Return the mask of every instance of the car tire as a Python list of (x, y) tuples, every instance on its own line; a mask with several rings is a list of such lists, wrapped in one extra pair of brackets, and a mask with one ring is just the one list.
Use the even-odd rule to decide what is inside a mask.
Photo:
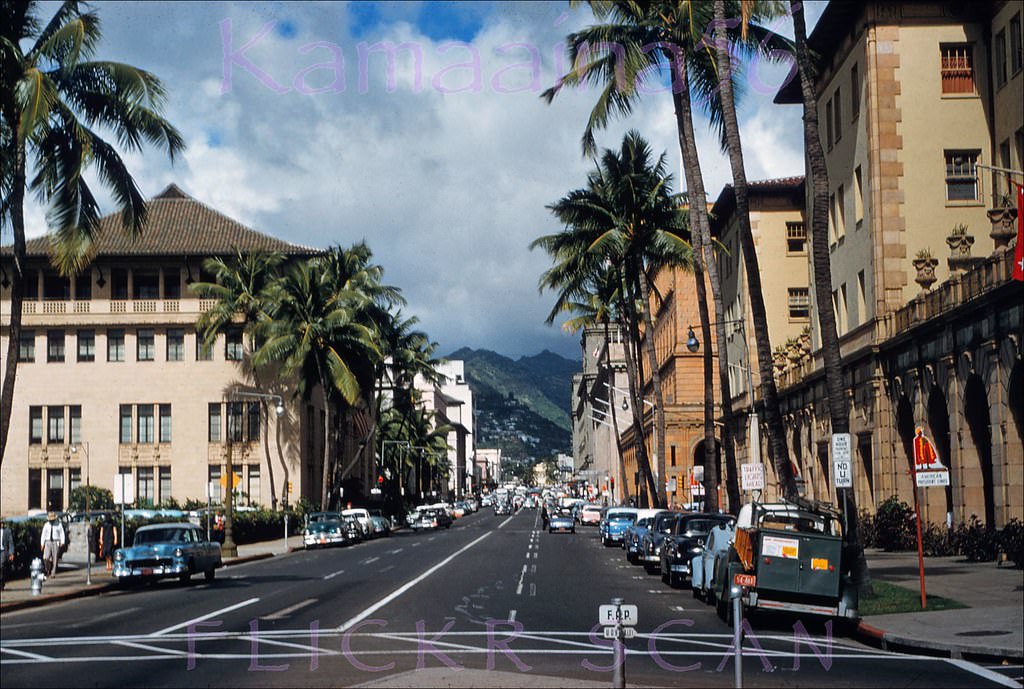
[(183, 585), (187, 586), (190, 582), (193, 571), (193, 563), (189, 561), (186, 571), (179, 575), (179, 582)]
[(548, 531), (549, 534), (553, 534), (554, 533), (554, 529), (553, 528), (549, 528)]
[(574, 534), (576, 533), (576, 530), (574, 526), (571, 530), (571, 533)]
[(213, 566), (204, 572), (204, 578), (206, 582), (214, 582), (216, 574), (216, 570)]

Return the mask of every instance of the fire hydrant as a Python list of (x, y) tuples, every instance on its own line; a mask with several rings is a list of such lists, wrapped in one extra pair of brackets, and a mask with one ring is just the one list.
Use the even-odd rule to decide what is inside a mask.
[(41, 594), (42, 590), (42, 584), (46, 579), (43, 567), (43, 562), (39, 557), (33, 559), (30, 565), (31, 591), (33, 596), (37, 596)]

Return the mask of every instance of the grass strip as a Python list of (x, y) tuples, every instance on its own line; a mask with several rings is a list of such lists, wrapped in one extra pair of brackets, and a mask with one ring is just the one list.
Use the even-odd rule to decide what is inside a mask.
[[(862, 617), (877, 615), (918, 612), (922, 612), (920, 598), (920, 591), (880, 581), (875, 580), (871, 582), (875, 594), (869, 597), (861, 595), (859, 602), (859, 613)], [(955, 600), (927, 594), (926, 598), (927, 606), (926, 611), (961, 609), (970, 607)]]

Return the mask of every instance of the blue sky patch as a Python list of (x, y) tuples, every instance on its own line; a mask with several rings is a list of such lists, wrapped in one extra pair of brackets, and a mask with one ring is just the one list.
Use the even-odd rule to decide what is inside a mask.
[(291, 20), (285, 19), (277, 22), (274, 28), (276, 34), (283, 39), (291, 39), (295, 37), (297, 33), (297, 25)]

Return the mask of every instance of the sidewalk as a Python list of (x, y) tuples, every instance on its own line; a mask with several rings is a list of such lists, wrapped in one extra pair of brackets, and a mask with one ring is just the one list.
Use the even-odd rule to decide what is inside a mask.
[[(117, 585), (110, 573), (106, 571), (104, 562), (92, 563), (92, 585), (87, 584), (87, 568), (85, 562), (66, 562), (62, 560), (59, 566), (57, 575), (43, 582), (41, 595), (32, 596), (30, 578), (21, 578), (7, 581), (4, 589), (0, 594), (0, 614), (59, 601), (94, 595), (113, 589)], [(290, 536), (286, 547), (284, 538), (275, 540), (237, 546), (238, 557), (223, 560), (225, 567), (281, 555), (302, 547), (302, 536)]]
[[(927, 594), (953, 599), (967, 605), (968, 609), (873, 616), (862, 619), (858, 634), (863, 640), (894, 650), (907, 650), (959, 658), (964, 656), (1024, 660), (1024, 622), (1020, 613), (1024, 608), (1024, 571), (1005, 563), (1001, 568), (994, 563), (969, 563), (954, 557), (924, 559)], [(101, 593), (115, 586), (103, 563), (92, 567), (92, 586), (86, 586), (85, 564), (62, 564), (57, 576), (44, 582), (42, 595), (32, 597), (30, 579), (11, 580), (0, 596), (0, 613)], [(893, 554), (869, 549), (867, 556), (873, 579), (915, 590), (919, 587), (917, 556), (915, 552)], [(301, 537), (290, 537), (287, 549), (283, 539), (238, 546), (239, 557), (225, 561), (225, 566), (281, 555), (301, 546)]]
[[(1024, 570), (1015, 568), (1012, 562), (999, 566), (995, 563), (969, 563), (957, 557), (931, 557), (924, 560), (926, 594), (955, 600), (970, 607), (965, 609), (870, 616), (862, 619), (858, 632), (862, 637), (886, 648), (897, 650), (910, 650), (956, 658), (964, 656), (1024, 660), (1024, 623), (1021, 612), (1024, 608)], [(872, 579), (901, 586), (914, 591), (920, 591), (919, 566), (916, 552), (888, 553), (878, 550), (867, 550), (867, 556)]]

